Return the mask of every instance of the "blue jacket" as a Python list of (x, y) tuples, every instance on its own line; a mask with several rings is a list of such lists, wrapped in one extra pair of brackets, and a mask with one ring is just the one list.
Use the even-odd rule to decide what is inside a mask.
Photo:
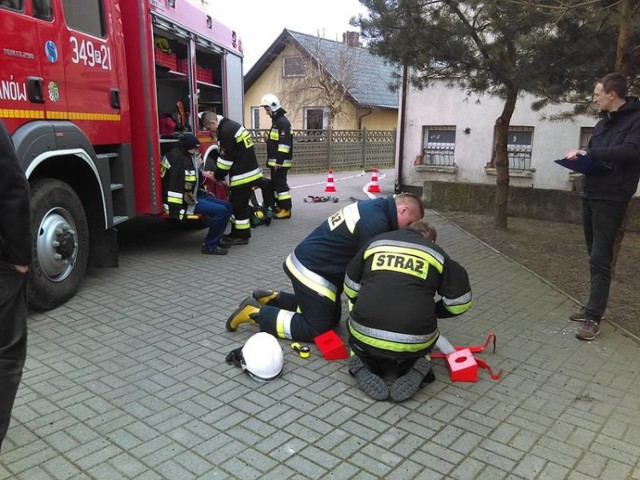
[(585, 176), (582, 197), (593, 200), (604, 200), (622, 202), (628, 202), (636, 191), (640, 177), (640, 103), (636, 97), (628, 97), (626, 103), (618, 110), (614, 112), (603, 112), (603, 117), (595, 126), (586, 151), (594, 159), (613, 168), (609, 171), (589, 174)]
[(398, 229), (398, 223), (396, 206), (394, 196), (367, 200), (352, 204), (342, 209), (331, 216), (305, 238), (294, 250), (295, 256), (306, 268), (330, 281), (336, 286), (341, 287), (348, 264), (365, 243), (378, 234)]

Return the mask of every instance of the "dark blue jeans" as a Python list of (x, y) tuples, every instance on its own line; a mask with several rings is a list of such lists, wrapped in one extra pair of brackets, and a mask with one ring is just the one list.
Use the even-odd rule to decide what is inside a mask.
[(8, 429), (13, 405), (21, 378), (26, 357), (27, 339), (27, 275), (17, 272), (4, 261), (0, 259), (0, 449)]
[(205, 196), (199, 196), (194, 213), (204, 215), (207, 219), (209, 230), (203, 242), (206, 247), (211, 250), (219, 245), (232, 212), (232, 207), (230, 202), (217, 199), (212, 196)]
[(590, 294), (586, 309), (586, 318), (599, 323), (606, 309), (610, 290), (613, 249), (617, 233), (627, 209), (628, 203), (583, 199), (583, 226), (587, 249), (589, 255), (590, 275)]

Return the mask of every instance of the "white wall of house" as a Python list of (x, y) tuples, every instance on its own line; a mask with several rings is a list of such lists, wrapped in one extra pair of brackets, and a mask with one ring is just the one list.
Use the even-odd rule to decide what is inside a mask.
[[(503, 107), (503, 101), (495, 96), (468, 96), (458, 88), (447, 88), (443, 81), (421, 91), (411, 87), (407, 93), (403, 159), (399, 158), (400, 147), (398, 142), (396, 169), (402, 160), (402, 175), (401, 184), (422, 187), (425, 179), (458, 182), (495, 183), (495, 169), (484, 168), (492, 159), (493, 126)], [(530, 95), (523, 95), (518, 101), (510, 126), (533, 127), (531, 147), (531, 163), (528, 169), (510, 172), (510, 185), (545, 189), (570, 190), (572, 185), (570, 171), (555, 164), (553, 160), (564, 156), (567, 151), (580, 146), (581, 127), (593, 127), (597, 121), (596, 116), (580, 116), (571, 121), (555, 122), (544, 121), (541, 117), (567, 110), (569, 106), (555, 106), (536, 113), (530, 107), (535, 98)], [(455, 126), (454, 166), (445, 167), (414, 165), (415, 158), (423, 153), (423, 130), (425, 126)], [(402, 121), (402, 111), (399, 111), (398, 126)]]

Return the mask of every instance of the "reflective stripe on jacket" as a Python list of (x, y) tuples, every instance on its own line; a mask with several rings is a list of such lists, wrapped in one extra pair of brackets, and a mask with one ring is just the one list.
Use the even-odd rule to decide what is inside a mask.
[(262, 176), (262, 172), (258, 165), (254, 147), (253, 140), (250, 134), (241, 124), (227, 118), (223, 118), (218, 125), (218, 131), (219, 155), (216, 162), (215, 179), (222, 180), (229, 174), (229, 184), (230, 188), (246, 185), (251, 185), (257, 182)]
[[(427, 353), (438, 338), (438, 318), (450, 317), (466, 312), (472, 305), (471, 290), (466, 270), (452, 259), (436, 244), (426, 239), (418, 231), (408, 228), (399, 230), (379, 235), (362, 247), (349, 265), (344, 279), (344, 290), (350, 302), (350, 316), (349, 329), (352, 341), (366, 351), (378, 355), (382, 354), (392, 357), (415, 356)], [(438, 301), (434, 300), (437, 293), (442, 298)]]

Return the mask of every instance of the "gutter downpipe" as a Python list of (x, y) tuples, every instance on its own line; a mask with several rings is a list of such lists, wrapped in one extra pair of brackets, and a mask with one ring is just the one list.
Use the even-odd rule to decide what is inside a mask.
[(398, 159), (396, 180), (394, 189), (395, 193), (400, 193), (403, 173), (404, 144), (406, 112), (406, 100), (408, 81), (408, 67), (404, 63), (402, 73), (402, 84), (401, 107), (401, 113), (399, 129), (399, 136)]

